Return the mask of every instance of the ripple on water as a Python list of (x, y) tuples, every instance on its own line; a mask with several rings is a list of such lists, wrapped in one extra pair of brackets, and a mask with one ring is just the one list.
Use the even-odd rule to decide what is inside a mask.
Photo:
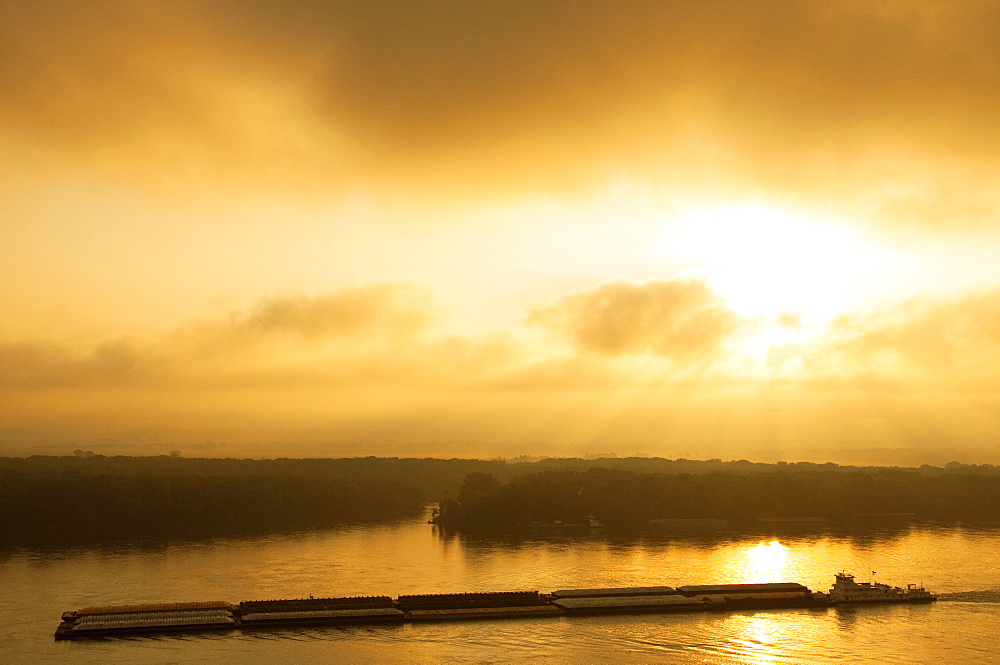
[(938, 594), (938, 601), (944, 601), (974, 602), (979, 603), (1000, 603), (1000, 590), (978, 590), (974, 591), (955, 592)]

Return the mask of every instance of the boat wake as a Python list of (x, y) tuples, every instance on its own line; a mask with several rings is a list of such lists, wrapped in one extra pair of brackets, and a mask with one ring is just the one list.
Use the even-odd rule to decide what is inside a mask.
[(977, 591), (970, 591), (946, 593), (942, 593), (938, 594), (938, 601), (944, 601), (973, 602), (982, 603), (1000, 603), (1000, 590), (979, 590)]

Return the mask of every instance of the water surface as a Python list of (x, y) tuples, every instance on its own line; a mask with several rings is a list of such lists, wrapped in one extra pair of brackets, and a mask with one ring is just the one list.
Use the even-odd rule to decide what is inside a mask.
[[(0, 626), (4, 663), (203, 663), (272, 662), (387, 663), (468, 662), (875, 663), (988, 662), (1000, 656), (995, 634), (1000, 621), (1000, 527), (920, 526), (858, 532), (719, 534), (699, 536), (576, 534), (545, 533), (522, 538), (447, 535), (419, 520), (251, 538), (169, 542), (124, 543), (99, 547), (0, 550)], [(548, 618), (434, 624), (213, 633), (55, 643), (52, 636), (62, 611), (90, 605), (193, 600), (239, 600), (315, 596), (388, 595), (476, 591), (551, 590), (577, 587), (792, 581), (825, 591), (842, 568), (892, 584), (922, 583), (943, 597), (932, 605), (738, 612), (733, 614)]]

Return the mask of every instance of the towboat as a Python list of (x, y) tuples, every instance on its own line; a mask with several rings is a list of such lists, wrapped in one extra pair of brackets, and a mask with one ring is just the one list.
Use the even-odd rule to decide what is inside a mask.
[(924, 587), (910, 584), (904, 589), (900, 587), (894, 587), (876, 582), (856, 582), (853, 575), (843, 572), (835, 574), (835, 582), (829, 592), (829, 600), (834, 603), (907, 603), (930, 602), (936, 600), (936, 596), (929, 592)]

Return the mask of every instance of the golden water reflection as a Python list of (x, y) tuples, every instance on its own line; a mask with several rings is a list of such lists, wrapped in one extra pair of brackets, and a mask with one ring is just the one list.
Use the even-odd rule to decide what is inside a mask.
[(749, 583), (783, 582), (788, 581), (790, 549), (775, 539), (769, 542), (760, 542), (755, 546), (745, 549), (743, 555), (734, 562), (738, 569), (737, 575), (742, 583)]
[(795, 582), (823, 591), (839, 569), (878, 570), (890, 583), (920, 581), (942, 594), (1000, 588), (1000, 565), (988, 553), (1000, 550), (1000, 529), (918, 528), (886, 537), (853, 538), (835, 534), (724, 534), (712, 537), (558, 536), (528, 538), (438, 534), (422, 520), (258, 538), (176, 543), (152, 547), (81, 549), (63, 552), (15, 551), (0, 555), (0, 625), (5, 626), (4, 657), (11, 662), (103, 664), (111, 662), (175, 663), (272, 662), (387, 662), (416, 665), (431, 662), (491, 662), (702, 663), (713, 665), (780, 663), (835, 665), (842, 663), (996, 662), (996, 648), (982, 636), (994, 634), (998, 602), (947, 601), (911, 607), (860, 607), (851, 611), (809, 608), (715, 613), (546, 618), (534, 620), (409, 624), (400, 627), (314, 628), (290, 631), (106, 641), (84, 644), (54, 642), (50, 637), (62, 611), (87, 605), (215, 599), (237, 602), (246, 599), (464, 592), (660, 585)]
[(804, 613), (785, 613), (751, 612), (730, 615), (722, 620), (726, 646), (724, 650), (732, 662), (745, 663), (756, 665), (797, 662), (793, 655), (797, 645), (809, 643), (820, 638), (810, 634), (817, 630), (817, 616)]

